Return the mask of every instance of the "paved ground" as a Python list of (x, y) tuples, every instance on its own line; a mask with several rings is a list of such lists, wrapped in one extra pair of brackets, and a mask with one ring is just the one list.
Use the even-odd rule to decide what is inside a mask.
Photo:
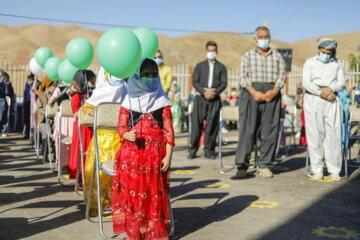
[[(299, 147), (288, 156), (284, 161), (276, 163), (275, 177), (267, 180), (257, 176), (242, 180), (235, 179), (233, 175), (221, 175), (218, 171), (218, 161), (199, 158), (192, 160), (186, 160), (186, 135), (181, 135), (176, 137), (176, 146), (173, 159), (171, 179), (171, 192), (176, 230), (172, 239), (204, 240), (239, 239), (326, 239), (326, 237), (338, 239), (360, 239), (360, 174), (357, 170), (352, 173), (350, 178), (339, 183), (333, 182), (318, 182), (309, 180), (305, 174), (305, 149)], [(49, 170), (48, 164), (41, 164), (36, 161), (35, 151), (30, 146), (28, 140), (22, 140), (20, 135), (12, 134), (8, 139), (0, 138), (0, 239), (101, 239), (98, 229), (98, 224), (84, 220), (84, 205), (81, 198), (73, 192), (72, 188), (61, 187), (57, 181), (56, 174)], [(225, 151), (225, 163), (233, 164), (235, 144), (228, 144)], [(111, 224), (107, 223), (104, 230), (111, 235)]]

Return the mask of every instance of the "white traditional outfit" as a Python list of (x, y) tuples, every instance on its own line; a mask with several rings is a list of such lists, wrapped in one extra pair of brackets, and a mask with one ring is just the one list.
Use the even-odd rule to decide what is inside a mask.
[(306, 91), (304, 98), (304, 104), (306, 135), (311, 166), (312, 171), (314, 175), (319, 174), (322, 176), (324, 164), (323, 160), (324, 158), (329, 173), (339, 175), (342, 165), (341, 142), (342, 112), (341, 101), (337, 95), (333, 102), (320, 97), (322, 87), (330, 87), (335, 94), (345, 88), (346, 81), (344, 77), (344, 72), (343, 67), (339, 61), (335, 57), (336, 41), (329, 39), (321, 39), (318, 43), (318, 48), (331, 49), (333, 52), (329, 62), (325, 62), (321, 61), (318, 56), (311, 57), (305, 62), (303, 70), (303, 86)]

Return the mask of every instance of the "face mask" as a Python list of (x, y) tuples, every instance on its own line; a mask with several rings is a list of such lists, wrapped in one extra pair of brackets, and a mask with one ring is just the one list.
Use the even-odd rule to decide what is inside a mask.
[(216, 57), (217, 53), (215, 52), (207, 52), (207, 59), (212, 60), (214, 60)]
[(142, 88), (146, 91), (151, 91), (155, 89), (155, 82), (156, 78), (152, 79), (154, 78), (141, 77), (140, 81)]
[(270, 40), (257, 40), (257, 46), (262, 49), (266, 49), (270, 47), (269, 46)]
[(236, 96), (237, 94), (237, 92), (236, 91), (232, 91), (231, 94), (232, 96)]
[(326, 54), (319, 52), (318, 58), (321, 62), (325, 63), (329, 62), (329, 61), (331, 57), (331, 55)]
[(159, 58), (154, 58), (154, 62), (155, 61), (157, 65), (160, 65), (164, 62), (163, 61), (162, 57), (157, 57)]

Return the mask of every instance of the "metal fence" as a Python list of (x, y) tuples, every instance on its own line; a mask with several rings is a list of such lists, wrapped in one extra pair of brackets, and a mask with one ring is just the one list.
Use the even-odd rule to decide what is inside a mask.
[[(0, 68), (9, 74), (15, 92), (19, 98), (17, 99), (21, 101), (23, 94), (28, 74), (30, 74), (29, 69), (27, 65), (16, 65), (5, 62), (1, 62)], [(173, 71), (173, 75), (177, 82), (180, 86), (181, 90), (181, 99), (184, 100), (188, 99), (188, 96), (191, 90), (191, 78), (193, 67), (186, 64), (181, 65), (172, 66)], [(292, 71), (288, 73), (288, 95), (295, 95), (297, 88), (302, 86), (302, 67), (292, 65)], [(226, 90), (227, 96), (230, 96), (230, 92), (232, 87), (238, 89), (240, 85), (240, 68), (236, 68), (234, 69), (228, 69), (228, 84)], [(356, 84), (360, 82), (360, 64), (358, 64), (351, 69), (349, 61), (342, 61), (345, 72), (350, 76), (349, 83)], [(100, 66), (92, 66), (89, 68), (97, 74)], [(40, 81), (45, 76), (44, 72), (42, 75), (36, 76)]]

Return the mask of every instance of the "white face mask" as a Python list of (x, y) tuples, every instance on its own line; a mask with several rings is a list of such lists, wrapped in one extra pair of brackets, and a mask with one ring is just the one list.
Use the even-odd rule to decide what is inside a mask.
[(207, 52), (207, 59), (212, 60), (214, 60), (216, 57), (217, 53), (215, 52)]
[(269, 46), (270, 40), (257, 40), (257, 46), (262, 49), (266, 49), (270, 47)]

